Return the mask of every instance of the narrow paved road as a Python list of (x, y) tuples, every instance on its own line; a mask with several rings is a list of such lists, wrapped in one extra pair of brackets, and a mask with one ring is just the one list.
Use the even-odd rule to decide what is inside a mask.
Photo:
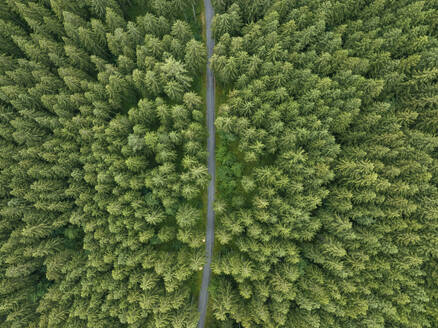
[[(214, 212), (213, 207), (215, 192), (215, 173), (216, 169), (215, 162), (215, 128), (214, 124), (215, 114), (215, 87), (213, 74), (207, 62), (207, 89), (206, 93), (207, 105), (207, 124), (209, 136), (207, 144), (208, 152), (208, 172), (212, 176), (208, 189), (208, 203), (207, 218), (206, 241), (206, 263), (203, 270), (202, 282), (199, 299), (199, 304), (198, 308), (201, 316), (198, 324), (198, 328), (204, 328), (206, 319), (208, 296), (208, 288), (210, 280), (211, 270), (212, 253), (214, 242)], [(214, 13), (214, 11), (210, 0), (204, 0), (206, 24), (206, 34), (208, 54), (208, 60), (213, 55), (214, 42), (212, 37), (211, 24)]]

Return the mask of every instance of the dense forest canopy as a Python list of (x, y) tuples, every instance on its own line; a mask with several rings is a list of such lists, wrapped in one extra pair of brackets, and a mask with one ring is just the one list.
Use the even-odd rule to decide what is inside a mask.
[(218, 140), (217, 242), (212, 282), (213, 315), (218, 327), (359, 327), (363, 328), (438, 327), (438, 210), (437, 121), (438, 79), (438, 1), (399, 1), (239, 0), (233, 1), (215, 0), (217, 10), (213, 30), (217, 43), (211, 63), (222, 94), (216, 120)]
[[(438, 328), (438, 0), (212, 0), (216, 12), (212, 30), (216, 45), (210, 62), (217, 83), (217, 143), (216, 228), (207, 327), (242, 328)], [(30, 328), (197, 327), (200, 274), (205, 261), (205, 212), (208, 181), (205, 112), (205, 72), (207, 53), (203, 33), (202, 0), (0, 0), (0, 328)]]
[(207, 52), (201, 38), (198, 3), (187, 1), (121, 1), (93, 0), (1, 1), (0, 6), (0, 237), (0, 327), (196, 327), (198, 317), (195, 285), (204, 260), (202, 197), (207, 181), (203, 99), (199, 91)]

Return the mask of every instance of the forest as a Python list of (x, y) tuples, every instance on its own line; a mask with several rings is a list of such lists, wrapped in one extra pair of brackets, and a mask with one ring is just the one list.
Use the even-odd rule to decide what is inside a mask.
[(213, 315), (219, 327), (266, 327), (325, 328), (331, 327), (400, 328), (438, 327), (438, 167), (437, 163), (438, 129), (438, 1), (387, 0), (305, 1), (286, 0), (232, 1), (215, 1), (217, 16), (212, 29), (217, 43), (211, 63), (218, 85), (222, 89), (217, 112), (218, 156), (216, 219), (216, 242), (212, 283)]
[(198, 298), (205, 258), (207, 187), (211, 177), (207, 169), (206, 67), (209, 63), (216, 80), (216, 151), (215, 236), (206, 328), (438, 328), (438, 0), (212, 0), (215, 11), (213, 22), (214, 54), (208, 61), (203, 0), (0, 0), (0, 328), (199, 328)]
[(198, 19), (200, 4), (183, 1), (109, 1), (105, 0), (79, 1), (1, 1), (0, 6), (0, 198), (0, 327), (197, 327), (196, 283), (204, 260), (203, 195), (208, 179), (206, 164), (205, 135), (201, 76), (206, 62), (206, 52)]

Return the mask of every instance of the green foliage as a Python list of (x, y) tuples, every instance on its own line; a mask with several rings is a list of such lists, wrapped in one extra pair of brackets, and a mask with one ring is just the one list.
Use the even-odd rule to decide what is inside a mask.
[[(195, 37), (200, 31), (193, 31), (192, 3), (165, 1), (103, 1), (98, 0), (70, 1), (59, 0), (41, 1), (0, 1), (0, 327), (194, 327), (197, 322), (196, 296), (190, 288), (204, 262), (202, 198), (208, 179), (206, 162), (203, 102), (193, 84), (205, 62), (205, 48)], [(184, 8), (190, 15), (174, 10)]]
[[(211, 63), (218, 86), (226, 94), (217, 111), (217, 157), (216, 248), (212, 268), (211, 296), (212, 327), (276, 327), (438, 328), (438, 109), (437, 1), (399, 0), (213, 0), (216, 11), (212, 30), (217, 43)], [(196, 289), (205, 254), (203, 195), (210, 177), (206, 166), (204, 102), (200, 92), (207, 56), (200, 32), (200, 2), (183, 0), (0, 0), (0, 328), (196, 327), (198, 318)]]
[(434, 22), (438, 8), (435, 1), (250, 1), (216, 1), (215, 34), (217, 42), (211, 64), (220, 87), (226, 91), (226, 101), (219, 106), (216, 125), (221, 147), (217, 150), (218, 172), (216, 241), (219, 246), (214, 259), (211, 295), (216, 327), (437, 327), (437, 256), (438, 216), (436, 112), (437, 31)]

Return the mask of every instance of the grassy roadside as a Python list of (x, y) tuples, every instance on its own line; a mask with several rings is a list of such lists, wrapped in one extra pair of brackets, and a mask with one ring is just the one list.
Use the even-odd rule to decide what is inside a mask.
[[(206, 68), (202, 73), (202, 78), (200, 79), (200, 83), (196, 87), (196, 91), (201, 95), (203, 102), (203, 108), (204, 118), (206, 115)], [(200, 1), (199, 11), (198, 15), (198, 19), (201, 23), (201, 34), (202, 40), (205, 45), (206, 41), (205, 13), (203, 1)], [(202, 215), (200, 224), (203, 230), (206, 231), (206, 224), (207, 210), (208, 188), (206, 188), (202, 196)], [(196, 275), (194, 284), (192, 286), (192, 293), (198, 302), (202, 282), (202, 278), (203, 272), (201, 269)], [(206, 149), (206, 143), (205, 145)]]

